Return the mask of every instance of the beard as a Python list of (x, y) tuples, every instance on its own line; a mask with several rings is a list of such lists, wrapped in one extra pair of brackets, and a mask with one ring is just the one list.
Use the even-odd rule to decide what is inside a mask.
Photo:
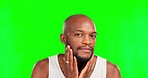
[(73, 56), (75, 56), (77, 60), (77, 61), (82, 62), (88, 62), (91, 58), (93, 55), (94, 49), (93, 48), (89, 46), (91, 49), (90, 48), (91, 54), (91, 55), (87, 57), (83, 57), (79, 55), (78, 54), (78, 50), (82, 48), (81, 47), (84, 47), (82, 46), (77, 48), (75, 52), (73, 52)]
[[(81, 47), (86, 47), (84, 46), (79, 46), (78, 48), (77, 46), (75, 53), (74, 50), (71, 46), (72, 51), (73, 49), (73, 56), (75, 56), (77, 60), (77, 61), (81, 62), (85, 63), (83, 62), (88, 62), (91, 58), (93, 56), (94, 48), (90, 46), (88, 47), (90, 47), (91, 55), (88, 57), (83, 57), (78, 55), (78, 51), (79, 49), (80, 51)], [(72, 46), (69, 44), (69, 42), (68, 37), (66, 35), (67, 40), (66, 41), (66, 46), (68, 45)]]

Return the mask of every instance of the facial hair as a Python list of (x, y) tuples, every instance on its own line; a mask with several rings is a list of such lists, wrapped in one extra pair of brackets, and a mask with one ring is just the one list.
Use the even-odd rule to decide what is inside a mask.
[(91, 55), (88, 57), (82, 57), (78, 55), (78, 50), (82, 48), (80, 47), (84, 47), (82, 46), (81, 46), (77, 48), (73, 55), (77, 58), (77, 61), (82, 62), (88, 62), (91, 58), (93, 54), (94, 50), (91, 46), (90, 48), (91, 48), (90, 52), (91, 50)]
[(76, 57), (78, 65), (78, 71), (81, 72), (84, 67), (85, 67), (87, 63), (91, 58), (93, 55), (93, 48), (91, 48), (90, 52), (91, 50), (91, 55), (88, 57), (82, 57), (78, 55), (78, 50), (82, 47), (79, 47), (75, 50), (77, 51), (73, 53), (75, 53), (74, 56)]
[[(81, 62), (85, 63), (83, 62), (88, 62), (91, 58), (93, 54), (94, 50), (91, 46), (89, 46), (90, 48), (91, 53), (90, 57), (86, 58), (82, 57), (78, 55), (78, 50), (82, 48), (80, 47), (86, 47), (84, 46), (79, 46), (78, 48), (77, 46), (75, 53), (74, 50), (72, 47), (70, 47), (73, 51), (73, 56), (75, 56), (77, 60), (77, 61)], [(66, 36), (66, 46), (68, 45), (72, 46), (69, 44), (68, 36)]]

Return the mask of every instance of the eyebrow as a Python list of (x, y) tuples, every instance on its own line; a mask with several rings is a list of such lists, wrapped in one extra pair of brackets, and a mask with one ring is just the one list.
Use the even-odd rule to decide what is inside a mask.
[[(85, 32), (81, 30), (77, 30), (74, 32), (78, 32), (76, 31), (81, 32)], [(93, 32), (90, 34), (97, 34), (97, 32)]]
[(85, 32), (81, 30), (77, 30), (74, 32), (78, 32), (76, 31), (81, 32)]

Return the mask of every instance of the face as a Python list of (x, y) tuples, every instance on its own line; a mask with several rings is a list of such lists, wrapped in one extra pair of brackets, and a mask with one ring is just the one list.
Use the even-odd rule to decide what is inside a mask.
[(93, 55), (95, 42), (96, 40), (96, 31), (94, 27), (94, 25), (91, 20), (88, 20), (82, 19), (80, 20), (73, 22), (75, 23), (70, 24), (68, 31), (66, 35), (66, 44), (69, 45), (70, 45), (70, 46), (73, 51), (74, 56), (76, 56), (77, 60), (82, 61), (88, 61), (91, 57)]

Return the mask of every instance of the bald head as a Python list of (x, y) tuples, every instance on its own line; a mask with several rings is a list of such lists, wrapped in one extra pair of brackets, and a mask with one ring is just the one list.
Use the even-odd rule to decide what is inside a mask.
[(67, 18), (64, 23), (63, 30), (64, 35), (65, 34), (69, 34), (69, 31), (73, 30), (73, 28), (77, 26), (78, 27), (80, 27), (85, 24), (85, 25), (89, 25), (94, 27), (95, 28), (93, 21), (88, 17), (86, 15), (78, 14), (77, 15), (73, 15)]
[[(69, 45), (73, 52), (73, 55), (76, 56), (77, 60), (80, 61), (86, 62), (87, 61), (92, 57), (94, 50), (94, 46), (96, 41), (96, 37), (97, 33), (93, 22), (90, 18), (84, 15), (80, 14), (78, 15), (73, 15), (67, 18), (64, 23), (64, 29), (63, 34), (60, 35), (61, 42), (65, 44), (65, 46)], [(86, 49), (88, 50), (83, 50)]]

